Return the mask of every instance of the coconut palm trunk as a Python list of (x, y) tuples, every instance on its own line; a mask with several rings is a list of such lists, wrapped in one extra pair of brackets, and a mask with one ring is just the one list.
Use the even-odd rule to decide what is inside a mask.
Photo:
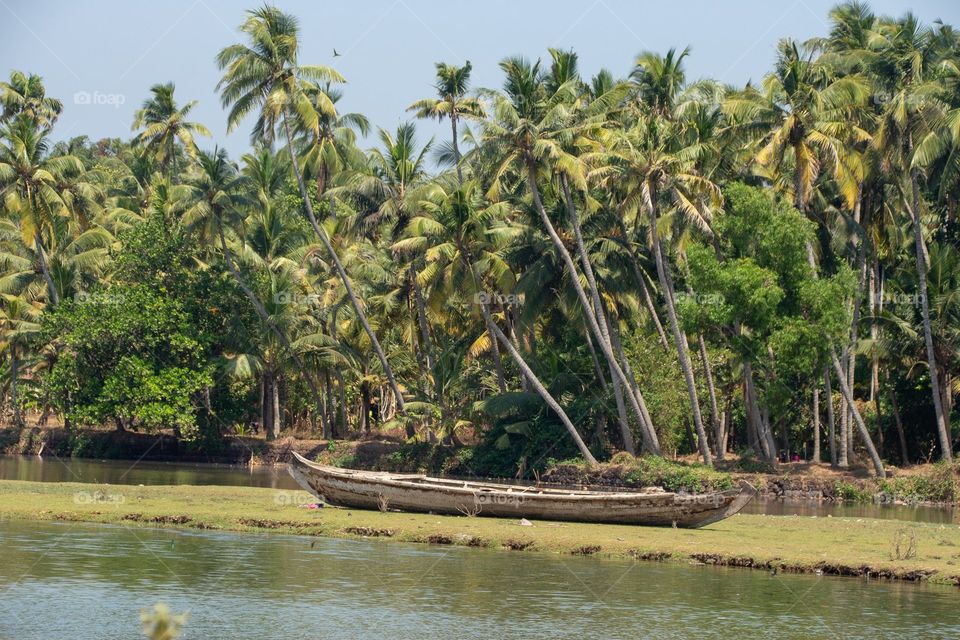
[(60, 297), (57, 289), (50, 272), (46, 257), (46, 252), (38, 229), (35, 233), (34, 242), (35, 240), (35, 248), (38, 255), (42, 273), (47, 285), (50, 298), (51, 305), (58, 305), (60, 301)]
[[(885, 473), (881, 462), (861, 414), (855, 403), (851, 385), (848, 382), (848, 372), (841, 362), (834, 345), (830, 343), (829, 348), (830, 359), (837, 367), (838, 381), (848, 414), (843, 414), (850, 417), (856, 425), (876, 469), (879, 477), (885, 477)], [(852, 434), (841, 433), (841, 443), (839, 465), (844, 468), (848, 463)], [(818, 277), (812, 244), (807, 241), (806, 250), (809, 265), (814, 278)]]
[(621, 218), (617, 215), (617, 223), (630, 259), (631, 267), (638, 285), (643, 296), (644, 304), (646, 307), (657, 332), (661, 345), (665, 350), (669, 350), (669, 342), (658, 313), (648, 286), (639, 266), (639, 257), (629, 239), (626, 228)]
[[(919, 177), (917, 168), (911, 168), (910, 174), (911, 190), (911, 204), (909, 208), (913, 226), (918, 284), (927, 361), (939, 440), (941, 448), (941, 458), (946, 461), (953, 461), (952, 445), (946, 421), (940, 386), (939, 373), (933, 340), (927, 291), (927, 264), (926, 249), (920, 215)], [(912, 153), (912, 139), (908, 144)]]
[[(582, 455), (589, 464), (596, 464), (597, 460), (586, 445), (570, 419), (563, 409), (553, 397), (528, 365), (509, 339), (497, 325), (492, 322), (488, 309), (485, 305), (481, 305), (481, 311), (488, 325), (493, 331), (495, 336), (508, 352), (536, 392), (561, 420)], [(472, 273), (474, 280), (479, 283), (476, 273)]]
[(15, 344), (11, 344), (10, 348), (11, 366), (11, 380), (10, 391), (11, 403), (13, 414), (13, 421), (15, 427), (23, 427), (23, 416), (20, 407), (18, 388), (19, 366), (19, 358)]
[[(846, 466), (846, 458), (843, 459), (843, 465), (839, 464), (837, 448), (835, 422), (832, 393), (832, 388), (829, 368), (825, 367), (823, 372), (828, 428), (829, 449), (831, 466), (835, 467), (840, 466)], [(845, 454), (845, 445), (843, 445)]]
[[(396, 401), (397, 410), (402, 414), (406, 413), (404, 399), (391, 367), (358, 299), (337, 253), (325, 231), (318, 224), (300, 167), (289, 121), (289, 114), (286, 109), (283, 116), (283, 124), (287, 140), (292, 166), (309, 222), (329, 253), (337, 273), (345, 288), (348, 297), (381, 364)], [(334, 200), (330, 197), (330, 215), (335, 217)], [(415, 435), (412, 425), (407, 425), (407, 437)]]
[(855, 407), (852, 392), (847, 383), (846, 374), (838, 357), (835, 350), (831, 350), (831, 358), (836, 375), (837, 374), (841, 392), (851, 410), (852, 417), (863, 440), (878, 477), (885, 478), (886, 474), (881, 460), (860, 413)]
[[(583, 238), (578, 215), (572, 197), (566, 176), (561, 175), (561, 181), (567, 207), (574, 233), (578, 252), (585, 273), (593, 304), (593, 310), (603, 336), (612, 347), (609, 324), (599, 292), (595, 276)], [(617, 403), (620, 429), (624, 450), (633, 455), (635, 454), (635, 445), (633, 437), (623, 404), (623, 386), (620, 380), (616, 377), (611, 363), (609, 368), (614, 387), (615, 398)], [(627, 393), (632, 393), (632, 389), (626, 387)], [(651, 425), (644, 425), (645, 429), (649, 430)]]
[(820, 412), (820, 402), (819, 385), (814, 385), (812, 396), (812, 418), (813, 446), (812, 461), (818, 464), (821, 460), (821, 447), (820, 443), (821, 435)]
[(722, 430), (722, 422), (720, 418), (716, 392), (710, 363), (706, 346), (705, 340), (702, 334), (698, 334), (698, 345), (703, 366), (705, 379), (707, 386), (709, 395), (711, 415), (711, 423), (714, 432), (716, 456), (718, 460), (723, 460), (725, 452), (724, 450)]
[(310, 390), (319, 415), (323, 415), (323, 403), (320, 392), (312, 375), (307, 369), (304, 362), (294, 350), (288, 338), (276, 325), (270, 318), (265, 307), (250, 287), (246, 284), (234, 262), (225, 238), (222, 223), (218, 216), (217, 221), (217, 230), (222, 252), (229, 271), (255, 309), (262, 322), (269, 328), (280, 341), (284, 348), (290, 355), (298, 371), (307, 383)]
[(459, 184), (463, 185), (463, 178), (461, 164), (461, 156), (458, 144), (458, 133), (456, 107), (455, 106), (451, 109), (450, 118), (452, 133), (452, 148), (454, 156), (456, 172)]
[(697, 395), (696, 387), (686, 339), (680, 327), (674, 303), (674, 289), (672, 279), (664, 259), (662, 245), (657, 229), (657, 217), (656, 195), (653, 186), (649, 184), (645, 198), (650, 220), (651, 236), (659, 282), (662, 288), (670, 326), (673, 334), (680, 364), (686, 385), (694, 420), (694, 426), (698, 442), (698, 447), (705, 464), (712, 464), (711, 455)]
[[(609, 341), (604, 338), (596, 317), (592, 312), (592, 305), (580, 283), (576, 268), (572, 258), (556, 231), (544, 207), (536, 180), (536, 166), (532, 155), (526, 158), (528, 186), (533, 197), (535, 207), (549, 235), (554, 246), (560, 255), (570, 276), (570, 281), (575, 290), (591, 329), (599, 344), (604, 355), (617, 377), (625, 388), (629, 388), (629, 382), (613, 354)], [(651, 427), (643, 430), (644, 436), (644, 447), (650, 451), (659, 455), (660, 449), (655, 431)], [(637, 398), (631, 392), (628, 397), (641, 425), (645, 426), (645, 420)]]

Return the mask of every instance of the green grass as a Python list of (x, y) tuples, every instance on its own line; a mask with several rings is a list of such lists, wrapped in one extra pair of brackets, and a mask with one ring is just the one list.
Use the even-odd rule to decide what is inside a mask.
[[(798, 572), (822, 571), (827, 574), (864, 575), (960, 584), (960, 526), (867, 519), (739, 515), (699, 530), (534, 521), (534, 526), (522, 526), (515, 520), (474, 517), (458, 517), (329, 508), (309, 509), (298, 506), (314, 501), (306, 492), (240, 487), (202, 486), (133, 486), (1, 481), (0, 486), (0, 519), (112, 523), (135, 527), (157, 526), (238, 531), (267, 531), (342, 538), (371, 537), (388, 540), (537, 551), (553, 553), (710, 563)], [(908, 559), (895, 560), (895, 544), (906, 536), (916, 539), (916, 555)]]

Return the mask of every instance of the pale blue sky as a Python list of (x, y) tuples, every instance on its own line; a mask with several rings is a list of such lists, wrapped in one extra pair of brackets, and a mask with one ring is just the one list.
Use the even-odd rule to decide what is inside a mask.
[[(687, 66), (688, 78), (711, 77), (736, 84), (759, 79), (770, 67), (777, 39), (787, 36), (802, 39), (825, 33), (830, 0), (633, 2), (620, 0), (544, 1), (501, 0), (429, 2), (417, 0), (283, 2), (275, 3), (301, 20), (302, 63), (332, 64), (348, 79), (341, 108), (366, 114), (374, 125), (391, 128), (410, 118), (404, 109), (416, 99), (431, 95), (435, 61), (474, 62), (473, 86), (499, 87), (502, 78), (496, 63), (507, 55), (545, 56), (547, 47), (575, 48), (585, 77), (605, 66), (619, 76), (628, 73), (638, 52), (692, 46)], [(215, 139), (200, 140), (201, 147), (224, 146), (235, 156), (247, 149), (247, 126), (227, 136), (224, 113), (213, 88), (220, 77), (213, 58), (222, 47), (239, 39), (236, 29), (254, 3), (223, 0), (167, 0), (151, 2), (128, 0), (0, 0), (0, 74), (15, 68), (43, 75), (49, 92), (66, 103), (54, 137), (62, 139), (86, 133), (92, 138), (129, 136), (132, 116), (154, 83), (175, 81), (179, 101), (200, 100), (192, 116), (212, 129)], [(939, 19), (960, 26), (960, 3), (947, 0), (917, 0), (908, 5), (890, 0), (877, 0), (870, 3), (877, 14), (900, 15), (910, 9), (926, 23)], [(420, 126), (422, 140), (435, 133), (445, 138), (448, 129), (424, 124)], [(76, 104), (74, 94), (85, 91), (102, 104)], [(343, 55), (333, 60), (333, 46)]]

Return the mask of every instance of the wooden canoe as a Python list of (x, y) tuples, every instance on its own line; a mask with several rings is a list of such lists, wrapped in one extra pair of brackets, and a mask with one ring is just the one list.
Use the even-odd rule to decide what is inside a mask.
[(531, 519), (612, 523), (697, 528), (722, 520), (739, 512), (757, 493), (753, 486), (744, 481), (736, 489), (699, 494), (672, 493), (656, 488), (633, 491), (605, 491), (499, 484), (433, 477), (417, 474), (402, 474), (345, 469), (313, 463), (294, 452), (288, 470), (302, 487), (327, 504), (355, 508)]

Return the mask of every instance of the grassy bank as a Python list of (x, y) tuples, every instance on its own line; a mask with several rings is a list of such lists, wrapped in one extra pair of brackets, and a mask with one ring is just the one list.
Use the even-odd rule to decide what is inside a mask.
[(121, 524), (132, 527), (172, 526), (186, 528), (238, 531), (267, 531), (331, 537), (375, 537), (388, 540), (666, 561), (699, 562), (793, 572), (814, 572), (936, 582), (960, 585), (960, 526), (861, 519), (741, 515), (699, 530), (566, 523), (536, 522), (526, 527), (513, 520), (376, 512), (330, 508), (310, 509), (301, 506), (313, 501), (307, 493), (254, 488), (207, 486), (133, 486), (5, 481), (0, 482), (0, 518)]

